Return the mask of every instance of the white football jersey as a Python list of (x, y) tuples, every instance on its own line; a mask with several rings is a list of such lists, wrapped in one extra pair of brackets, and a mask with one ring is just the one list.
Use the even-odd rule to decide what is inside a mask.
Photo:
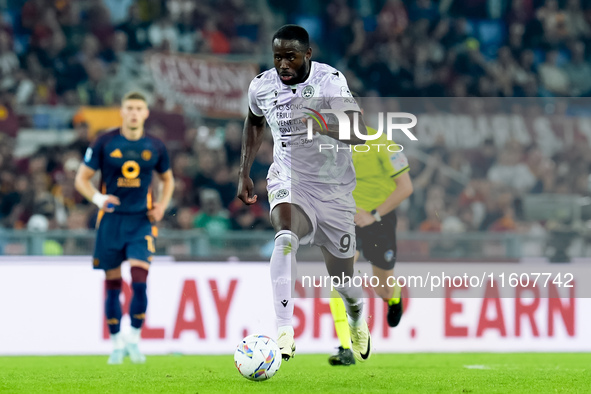
[[(307, 126), (301, 121), (304, 117), (311, 118), (311, 114), (322, 109), (333, 109), (343, 111), (361, 111), (349, 91), (346, 79), (341, 72), (326, 64), (311, 61), (311, 71), (306, 81), (296, 85), (287, 85), (282, 83), (275, 69), (270, 69), (260, 74), (251, 81), (248, 93), (250, 110), (257, 116), (264, 116), (272, 131), (274, 142), (274, 161), (269, 170), (268, 178), (291, 182), (292, 187), (298, 187), (309, 192), (324, 201), (351, 191), (355, 188), (355, 173), (349, 146), (325, 135), (315, 134), (312, 139), (307, 139)], [(321, 144), (333, 145), (335, 149), (319, 149)], [(324, 119), (331, 119), (324, 114)]]

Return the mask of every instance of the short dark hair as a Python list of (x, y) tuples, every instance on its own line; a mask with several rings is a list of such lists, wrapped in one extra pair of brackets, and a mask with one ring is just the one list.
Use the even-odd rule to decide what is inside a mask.
[(303, 27), (296, 25), (292, 24), (288, 24), (281, 27), (274, 35), (272, 41), (273, 43), (276, 39), (289, 40), (293, 40), (297, 41), (304, 47), (305, 47), (304, 51), (310, 47), (309, 35), (307, 31)]
[(122, 103), (128, 100), (141, 100), (148, 104), (146, 96), (140, 92), (136, 91), (134, 91), (126, 93), (122, 100)]

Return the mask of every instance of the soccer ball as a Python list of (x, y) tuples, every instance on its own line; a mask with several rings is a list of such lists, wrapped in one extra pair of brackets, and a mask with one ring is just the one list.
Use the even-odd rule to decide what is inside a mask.
[(241, 375), (250, 380), (259, 381), (270, 379), (280, 368), (282, 359), (279, 347), (274, 340), (267, 336), (263, 335), (249, 335), (242, 340), (238, 345), (234, 355), (235, 365)]

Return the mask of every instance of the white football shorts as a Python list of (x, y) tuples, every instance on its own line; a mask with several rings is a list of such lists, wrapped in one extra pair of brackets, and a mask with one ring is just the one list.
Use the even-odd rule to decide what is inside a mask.
[(356, 248), (356, 242), (354, 216), (356, 212), (356, 206), (351, 192), (344, 193), (340, 196), (327, 200), (323, 200), (313, 192), (316, 188), (297, 187), (292, 186), (292, 182), (272, 178), (268, 180), (267, 188), (271, 212), (277, 204), (288, 203), (299, 206), (307, 216), (312, 226), (311, 232), (300, 239), (300, 245), (311, 244), (319, 246), (323, 246), (334, 256), (338, 258), (349, 258), (354, 256)]

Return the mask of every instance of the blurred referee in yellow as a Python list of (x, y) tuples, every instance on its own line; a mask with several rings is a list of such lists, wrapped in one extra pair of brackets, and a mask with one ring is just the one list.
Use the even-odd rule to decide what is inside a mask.
[[(406, 156), (400, 151), (401, 147), (390, 140), (384, 134), (376, 140), (368, 141), (369, 148), (366, 152), (361, 149), (353, 152), (353, 161), (356, 173), (357, 184), (353, 194), (358, 209), (355, 216), (357, 247), (355, 262), (359, 259), (361, 252), (372, 265), (373, 275), (379, 279), (379, 285), (373, 289), (388, 305), (387, 321), (390, 327), (396, 327), (400, 321), (403, 311), (403, 304), (400, 287), (388, 287), (387, 278), (393, 275), (396, 258), (396, 232), (397, 218), (394, 210), (414, 192), (409, 172), (409, 165)], [(344, 304), (339, 294), (331, 294), (330, 306), (340, 344), (338, 353), (329, 358), (330, 365), (348, 365), (355, 364), (355, 358), (351, 349), (351, 337)], [(367, 127), (369, 135), (377, 134), (377, 130)], [(364, 362), (362, 353), (357, 361)]]

